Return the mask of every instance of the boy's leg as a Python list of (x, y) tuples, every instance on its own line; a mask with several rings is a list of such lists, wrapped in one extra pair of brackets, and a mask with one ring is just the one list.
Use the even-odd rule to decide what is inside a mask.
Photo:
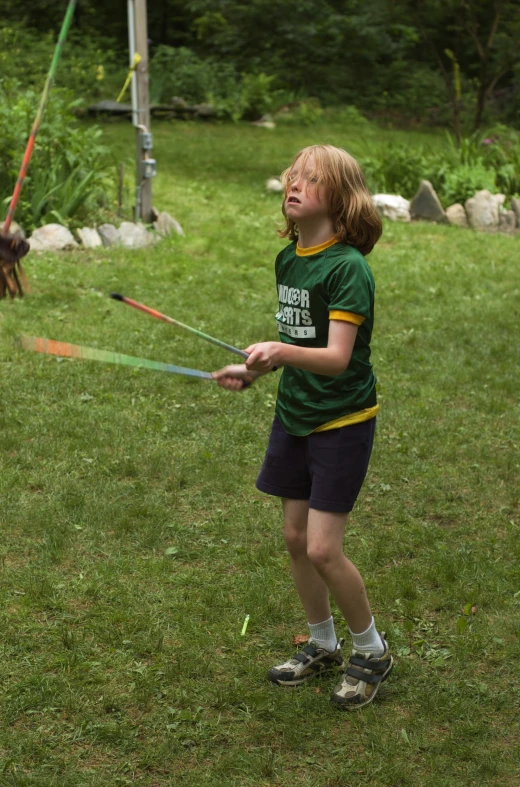
[(327, 587), (348, 624), (352, 632), (364, 632), (371, 626), (372, 616), (363, 581), (357, 569), (352, 562), (347, 559), (343, 552), (343, 539), (347, 514), (343, 513), (320, 511), (310, 508), (308, 513), (307, 536), (307, 558)]
[(309, 512), (308, 500), (294, 500), (284, 498), (282, 502), (284, 515), (284, 537), (289, 552), (292, 575), (299, 596), (310, 624), (316, 624), (326, 620), (331, 616), (329, 597), (329, 589), (309, 558), (307, 552), (307, 528)]
[(357, 569), (343, 554), (343, 537), (346, 515), (337, 513), (320, 511), (310, 508), (307, 531), (307, 552), (310, 560), (328, 587), (336, 603), (346, 620), (353, 637), (353, 649), (346, 672), (331, 696), (331, 700), (342, 709), (356, 709), (371, 703), (376, 695), (380, 685), (389, 675), (393, 666), (393, 660), (384, 637), (380, 637), (375, 627), (363, 582)]
[(329, 671), (342, 671), (346, 666), (341, 653), (341, 644), (337, 640), (330, 608), (329, 591), (324, 581), (307, 555), (307, 522), (309, 510), (308, 501), (283, 498), (284, 522), (284, 535), (290, 557), (293, 579), (308, 620), (311, 633), (311, 640), (302, 650), (287, 661), (272, 668), (269, 672), (269, 679), (281, 686), (297, 686), (311, 679), (320, 672)]

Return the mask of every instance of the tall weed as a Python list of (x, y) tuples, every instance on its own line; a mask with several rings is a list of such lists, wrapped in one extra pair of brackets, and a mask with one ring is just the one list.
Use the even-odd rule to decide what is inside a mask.
[[(106, 204), (113, 187), (110, 171), (112, 164), (107, 148), (101, 141), (102, 130), (92, 125), (81, 125), (72, 114), (79, 102), (71, 100), (70, 93), (54, 89), (38, 134), (31, 162), (17, 209), (17, 221), (28, 231), (51, 220), (66, 224), (76, 224)], [(0, 85), (0, 153), (4, 166), (0, 172), (0, 200), (4, 206), (10, 201), (39, 99), (38, 93), (32, 89), (22, 90), (17, 80), (1, 80)]]
[(507, 195), (520, 194), (520, 132), (504, 125), (496, 125), (487, 131), (485, 137), (481, 142), (484, 152), (484, 162), (495, 170), (497, 185), (500, 190)]

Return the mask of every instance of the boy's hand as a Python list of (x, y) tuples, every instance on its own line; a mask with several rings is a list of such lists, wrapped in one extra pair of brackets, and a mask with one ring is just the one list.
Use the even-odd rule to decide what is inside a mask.
[(256, 376), (248, 371), (244, 364), (229, 365), (211, 374), (220, 386), (228, 390), (240, 391), (245, 387), (253, 382)]
[(245, 349), (249, 356), (245, 363), (246, 369), (264, 374), (283, 364), (282, 354), (284, 345), (280, 342), (264, 342), (251, 345)]

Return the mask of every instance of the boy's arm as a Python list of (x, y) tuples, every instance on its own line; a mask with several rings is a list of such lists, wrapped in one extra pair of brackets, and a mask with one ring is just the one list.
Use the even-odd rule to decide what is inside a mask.
[(310, 348), (279, 342), (265, 342), (249, 346), (245, 351), (250, 354), (244, 365), (248, 371), (264, 373), (269, 372), (274, 366), (290, 366), (317, 374), (328, 376), (337, 376), (343, 373), (349, 364), (357, 334), (358, 325), (342, 320), (330, 320), (327, 347), (323, 348)]

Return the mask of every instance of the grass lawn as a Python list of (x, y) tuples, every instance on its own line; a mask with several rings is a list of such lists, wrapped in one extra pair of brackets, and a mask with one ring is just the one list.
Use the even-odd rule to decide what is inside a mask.
[[(28, 257), (25, 266), (33, 289), (27, 299), (0, 303), (0, 519), (1, 647), (0, 780), (1, 787), (232, 786), (362, 787), (519, 785), (520, 781), (520, 708), (519, 326), (520, 271), (517, 238), (477, 234), (451, 227), (386, 224), (384, 236), (369, 259), (378, 285), (373, 357), (382, 408), (369, 476), (347, 527), (346, 549), (364, 576), (378, 623), (387, 633), (398, 664), (374, 705), (359, 713), (343, 714), (330, 705), (327, 680), (290, 692), (266, 682), (266, 669), (293, 653), (292, 637), (306, 633), (306, 623), (293, 589), (282, 539), (279, 503), (254, 489), (273, 413), (278, 375), (269, 375), (240, 395), (222, 391), (214, 383), (135, 369), (28, 354), (12, 348), (12, 336), (22, 332), (209, 370), (233, 360), (217, 348), (110, 300), (107, 293), (117, 290), (237, 346), (276, 336), (273, 260), (278, 248), (279, 197), (264, 193), (264, 179), (279, 172), (303, 144), (326, 140), (359, 154), (375, 132), (328, 126), (262, 128), (180, 124), (153, 126), (159, 175), (154, 182), (154, 204), (178, 218), (186, 233), (146, 251), (99, 250)], [(118, 160), (133, 158), (133, 132), (129, 124), (104, 127)], [(240, 634), (246, 614), (251, 616), (245, 637)], [(406, 142), (417, 137), (384, 132)]]

